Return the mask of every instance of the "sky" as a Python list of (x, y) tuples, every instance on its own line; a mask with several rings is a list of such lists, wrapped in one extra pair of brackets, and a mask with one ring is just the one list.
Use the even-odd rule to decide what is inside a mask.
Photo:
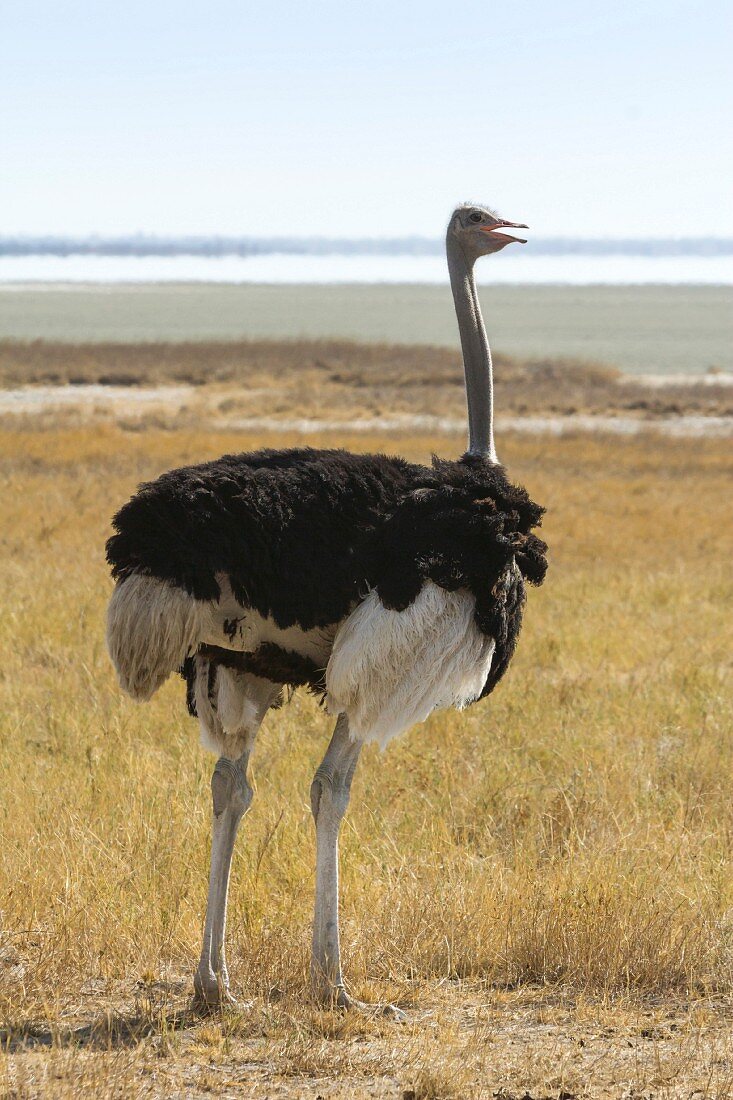
[(466, 199), (493, 205), (509, 219), (528, 222), (536, 236), (614, 237), (733, 236), (733, 92), (728, 70), (733, 43), (733, 7), (728, 0), (564, 0), (447, 1), (257, 0), (139, 0), (111, 1), (17, 0), (0, 15), (0, 234), (235, 234), (261, 236), (440, 236), (455, 203)]

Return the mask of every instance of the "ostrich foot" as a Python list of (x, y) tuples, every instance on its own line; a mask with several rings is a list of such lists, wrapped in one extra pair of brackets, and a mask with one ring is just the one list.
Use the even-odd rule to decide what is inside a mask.
[(389, 1003), (369, 1003), (361, 1001), (351, 996), (342, 984), (322, 992), (317, 997), (324, 1008), (340, 1008), (346, 1010), (355, 1011), (368, 1016), (389, 1018), (395, 1022), (403, 1023), (407, 1021), (407, 1014), (396, 1006)]
[(251, 1002), (238, 1001), (230, 991), (228, 981), (219, 976), (212, 974), (202, 975), (197, 971), (194, 977), (194, 987), (193, 1006), (197, 1011), (214, 1012), (228, 1009), (233, 1010), (241, 1010), (251, 1007)]

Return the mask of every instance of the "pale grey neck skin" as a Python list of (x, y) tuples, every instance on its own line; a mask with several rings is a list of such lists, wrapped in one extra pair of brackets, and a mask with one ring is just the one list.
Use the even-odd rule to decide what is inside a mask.
[(491, 353), (482, 317), (474, 276), (474, 264), (479, 257), (497, 252), (511, 243), (527, 243), (522, 239), (500, 231), (507, 227), (527, 228), (524, 224), (505, 221), (488, 208), (472, 204), (464, 204), (456, 208), (448, 226), (446, 241), (447, 259), (459, 330), (463, 356), (469, 424), (469, 453), (497, 462), (493, 428), (493, 381)]
[(479, 254), (467, 255), (465, 246), (449, 229), (446, 243), (448, 267), (458, 323), (464, 366), (469, 428), (469, 453), (485, 456), (492, 462), (498, 462), (495, 446), (493, 424), (493, 379), (491, 354), (480, 308), (474, 274), (474, 265)]

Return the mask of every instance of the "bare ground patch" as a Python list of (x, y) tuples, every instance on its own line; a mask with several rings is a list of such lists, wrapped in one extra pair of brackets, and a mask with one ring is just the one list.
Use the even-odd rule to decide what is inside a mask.
[(452, 981), (419, 988), (404, 1025), (319, 1010), (305, 1001), (281, 994), (220, 1016), (203, 1017), (192, 1012), (182, 991), (187, 983), (183, 980), (119, 990), (96, 1003), (69, 1008), (63, 1018), (8, 1028), (3, 1032), (7, 1096), (109, 1096), (190, 1097), (377, 1098), (401, 1100), (582, 1100), (727, 1097), (733, 1090), (733, 1005), (727, 1000), (618, 997), (604, 1001), (535, 988), (506, 992)]

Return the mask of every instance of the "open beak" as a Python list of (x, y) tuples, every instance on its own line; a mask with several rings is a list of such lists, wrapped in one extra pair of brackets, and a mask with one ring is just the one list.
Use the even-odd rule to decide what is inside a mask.
[(517, 228), (526, 229), (529, 227), (522, 223), (513, 223), (508, 221), (500, 220), (489, 226), (481, 226), (479, 230), (492, 236), (492, 238), (500, 241), (504, 244), (513, 243), (527, 243), (526, 239), (521, 238), (508, 234), (497, 232), (498, 229), (505, 228)]

